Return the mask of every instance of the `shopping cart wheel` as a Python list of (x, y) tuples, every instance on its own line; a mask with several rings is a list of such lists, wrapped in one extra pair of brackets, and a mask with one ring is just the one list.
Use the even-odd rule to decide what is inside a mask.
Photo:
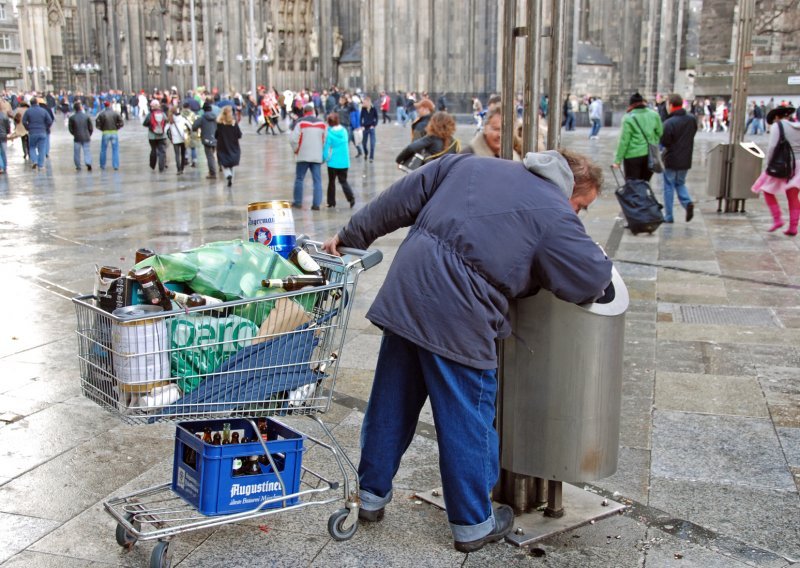
[(159, 541), (156, 545), (151, 555), (150, 564), (150, 568), (171, 568), (171, 555), (169, 551), (169, 541)]
[(343, 523), (349, 514), (349, 510), (346, 508), (342, 508), (331, 515), (328, 522), (328, 529), (332, 538), (337, 541), (346, 541), (353, 537), (358, 527), (358, 522), (355, 522), (349, 529), (345, 530), (343, 528)]
[[(117, 542), (121, 547), (130, 548), (134, 546), (139, 539), (131, 533), (120, 523), (117, 524), (115, 536)], [(133, 515), (129, 513), (124, 518), (138, 530), (140, 530), (141, 526), (139, 522), (133, 521)]]

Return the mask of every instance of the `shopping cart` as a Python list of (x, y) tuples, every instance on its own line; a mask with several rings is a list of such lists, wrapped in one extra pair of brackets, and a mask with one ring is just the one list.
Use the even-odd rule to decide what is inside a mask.
[[(117, 521), (116, 540), (120, 546), (131, 547), (138, 541), (157, 540), (149, 566), (163, 568), (171, 566), (170, 541), (177, 534), (344, 499), (344, 507), (331, 514), (327, 527), (334, 540), (349, 540), (356, 532), (359, 506), (357, 470), (319, 415), (330, 409), (342, 347), (360, 273), (382, 262), (382, 252), (341, 249), (342, 258), (322, 252), (321, 244), (302, 237), (297, 240), (320, 265), (329, 284), (323, 286), (169, 312), (158, 311), (129, 318), (116, 317), (96, 307), (92, 294), (75, 298), (82, 394), (132, 424), (177, 421), (172, 481), (104, 501), (105, 510)], [(339, 474), (333, 479), (302, 464), (302, 456), (313, 447), (331, 455)], [(322, 440), (299, 432), (276, 418), (300, 415), (312, 419), (324, 434)], [(211, 431), (241, 439), (239, 443), (208, 443)], [(243, 471), (238, 455), (248, 459), (249, 471)]]

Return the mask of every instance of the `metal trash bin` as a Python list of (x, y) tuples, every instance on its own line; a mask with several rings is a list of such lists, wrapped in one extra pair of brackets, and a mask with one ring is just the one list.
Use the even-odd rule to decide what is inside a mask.
[[(741, 142), (737, 144), (719, 144), (708, 152), (707, 194), (718, 199), (737, 200), (747, 199), (755, 195), (750, 191), (753, 184), (761, 173), (763, 162), (765, 155), (759, 146), (752, 142)], [(728, 177), (727, 160), (733, 161), (729, 179)]]
[(567, 482), (592, 481), (612, 475), (617, 467), (619, 441), (625, 315), (629, 302), (628, 291), (617, 270), (612, 270), (613, 297), (609, 302), (578, 305), (565, 302), (543, 290), (533, 297), (516, 301), (510, 310), (514, 335), (504, 342), (503, 356), (501, 464), (503, 468), (514, 473)]

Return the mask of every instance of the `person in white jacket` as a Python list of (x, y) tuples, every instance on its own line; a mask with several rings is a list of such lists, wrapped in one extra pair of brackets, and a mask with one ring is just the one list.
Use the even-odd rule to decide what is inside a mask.
[(186, 157), (186, 147), (191, 131), (191, 126), (186, 118), (182, 116), (179, 108), (175, 107), (171, 107), (168, 112), (167, 136), (172, 144), (175, 155), (175, 159), (177, 168), (177, 175), (182, 175), (187, 162)]

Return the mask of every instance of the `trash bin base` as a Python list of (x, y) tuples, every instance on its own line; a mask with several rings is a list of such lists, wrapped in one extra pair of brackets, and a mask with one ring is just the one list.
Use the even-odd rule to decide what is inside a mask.
[[(598, 520), (620, 512), (626, 508), (626, 506), (591, 492), (580, 489), (568, 483), (562, 484), (563, 514), (560, 518), (546, 517), (542, 511), (535, 511), (514, 517), (514, 528), (506, 537), (506, 541), (517, 546), (526, 546), (541, 539), (567, 531), (585, 524), (593, 520)], [(442, 487), (415, 493), (415, 497), (444, 510), (445, 506)]]

